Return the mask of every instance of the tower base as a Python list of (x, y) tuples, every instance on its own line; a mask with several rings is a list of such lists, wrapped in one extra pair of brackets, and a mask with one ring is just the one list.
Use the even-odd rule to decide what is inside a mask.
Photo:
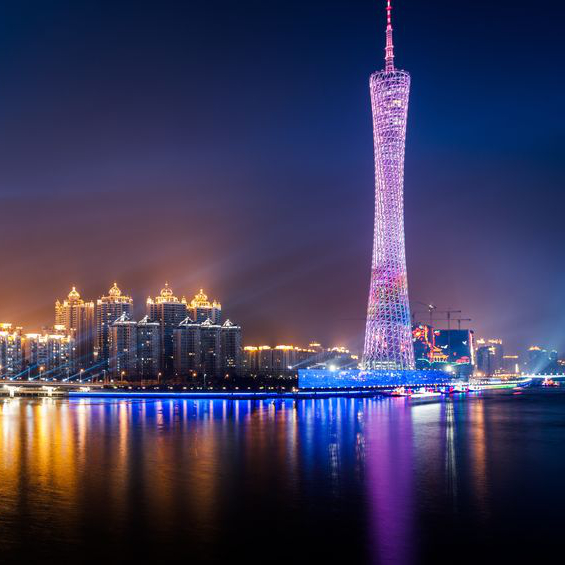
[(386, 388), (404, 386), (421, 386), (444, 385), (453, 381), (453, 376), (441, 371), (429, 370), (364, 370), (356, 369), (340, 370), (318, 369), (299, 369), (298, 389), (351, 389), (374, 388)]

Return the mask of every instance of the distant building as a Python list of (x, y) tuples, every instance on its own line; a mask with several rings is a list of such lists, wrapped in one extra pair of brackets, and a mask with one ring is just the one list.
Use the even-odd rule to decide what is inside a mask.
[(549, 351), (538, 346), (533, 346), (528, 349), (525, 366), (528, 373), (533, 374), (552, 374), (560, 372), (560, 367), (558, 361), (558, 355), (556, 350)]
[(271, 372), (275, 374), (281, 374), (290, 371), (296, 363), (296, 352), (294, 346), (283, 345), (279, 345), (271, 349)]
[(273, 349), (269, 346), (258, 346), (258, 367), (259, 373), (272, 373), (274, 364), (273, 361)]
[(96, 361), (101, 370), (108, 369), (109, 367), (111, 340), (111, 328), (114, 322), (125, 314), (130, 320), (133, 316), (133, 298), (123, 295), (115, 282), (107, 296), (104, 296), (97, 300), (95, 309), (96, 327), (96, 349), (95, 353)]
[(242, 366), (242, 331), (240, 325), (234, 325), (230, 320), (226, 320), (226, 322), (222, 325), (220, 334), (221, 366), (222, 371), (238, 374), (241, 370)]
[(204, 374), (208, 376), (216, 376), (220, 373), (222, 360), (221, 355), (221, 333), (222, 327), (208, 319), (200, 325), (201, 331), (201, 369)]
[(151, 320), (148, 316), (146, 316), (137, 323), (137, 375), (140, 380), (155, 380), (159, 378), (160, 374), (161, 352), (161, 337), (160, 333), (161, 329), (160, 324)]
[(25, 335), (23, 346), (26, 368), (27, 366), (27, 376), (52, 379), (57, 379), (68, 378), (85, 369), (73, 367), (74, 338), (70, 335), (46, 333), (39, 334), (35, 333), (30, 333)]
[(0, 323), (0, 378), (5, 379), (9, 379), (21, 376), (23, 369), (24, 362), (23, 353), (23, 342), (20, 328), (13, 328), (11, 323)]
[(294, 374), (299, 368), (354, 368), (358, 366), (359, 358), (344, 347), (336, 347), (325, 350), (320, 344), (314, 343), (305, 348), (288, 345), (278, 345), (274, 347), (266, 346), (247, 346), (243, 348), (242, 368), (246, 373), (279, 376), (286, 374)]
[(186, 317), (173, 332), (174, 348), (174, 363), (175, 375), (180, 377), (193, 376), (200, 372), (201, 368), (202, 353), (201, 348), (201, 329), (200, 324), (195, 323), (190, 317)]
[(488, 339), (490, 340), (479, 339), (477, 341), (476, 354), (476, 363), (477, 369), (483, 376), (491, 376), (504, 371), (504, 354), (502, 341), (499, 339)]
[(254, 346), (246, 346), (243, 350), (242, 363), (243, 369), (246, 373), (257, 374), (259, 370), (259, 348)]
[(503, 370), (505, 374), (512, 375), (520, 375), (520, 363), (518, 355), (503, 355)]
[(202, 323), (209, 319), (210, 319), (213, 324), (218, 325), (221, 323), (221, 304), (216, 301), (209, 302), (206, 293), (205, 295), (202, 288), (199, 293), (195, 295), (194, 299), (190, 303), (188, 311), (188, 314), (195, 323)]
[(167, 283), (161, 291), (159, 296), (147, 299), (146, 310), (149, 318), (159, 323), (161, 334), (161, 363), (160, 365), (163, 376), (167, 378), (173, 376), (174, 372), (174, 331), (186, 318), (188, 314), (186, 301), (177, 298)]
[(94, 302), (85, 302), (74, 286), (64, 301), (60, 302), (58, 299), (55, 304), (55, 327), (64, 327), (66, 331), (74, 340), (73, 364), (77, 371), (84, 370), (92, 366), (94, 361), (95, 341), (95, 307)]
[(109, 368), (112, 379), (119, 381), (137, 379), (138, 374), (137, 357), (137, 323), (131, 319), (129, 315), (125, 312), (110, 326), (110, 345)]

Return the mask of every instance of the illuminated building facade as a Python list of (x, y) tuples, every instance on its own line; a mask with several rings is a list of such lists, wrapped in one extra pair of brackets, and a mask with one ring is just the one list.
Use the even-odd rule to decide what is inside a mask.
[(147, 298), (146, 312), (150, 319), (159, 323), (161, 331), (161, 362), (160, 369), (164, 377), (168, 378), (174, 376), (174, 331), (186, 318), (188, 314), (186, 301), (178, 299), (175, 295), (167, 283), (156, 298)]
[(221, 324), (221, 304), (215, 300), (210, 302), (206, 294), (205, 295), (202, 288), (200, 291), (189, 304), (188, 314), (195, 323), (202, 323), (209, 319), (210, 319), (213, 324)]
[(116, 283), (110, 289), (107, 296), (104, 296), (97, 300), (95, 309), (96, 331), (96, 345), (95, 356), (97, 365), (103, 370), (109, 368), (110, 352), (111, 346), (112, 324), (125, 313), (131, 319), (133, 316), (133, 300), (130, 296), (123, 295)]
[(405, 249), (403, 198), (405, 143), (410, 84), (410, 75), (406, 72), (395, 68), (390, 0), (388, 0), (385, 59), (385, 69), (373, 74), (370, 79), (370, 89), (372, 105), (374, 141), (375, 177), (375, 213), (373, 253), (363, 363), (364, 369), (387, 370), (412, 370), (415, 366), (408, 295)]
[(64, 326), (67, 333), (71, 335), (74, 340), (73, 364), (77, 371), (84, 370), (92, 366), (94, 361), (95, 341), (95, 307), (94, 302), (86, 302), (82, 298), (74, 286), (66, 299), (61, 302), (58, 299), (55, 304), (55, 326), (59, 327)]
[(186, 317), (174, 331), (173, 337), (174, 341), (174, 363), (175, 375), (182, 377), (191, 375), (194, 376), (200, 371), (202, 354), (201, 351), (201, 331), (200, 324), (195, 323), (190, 317)]
[(230, 320), (226, 320), (226, 322), (222, 325), (220, 335), (220, 345), (222, 370), (227, 373), (237, 374), (241, 370), (242, 364), (242, 331), (240, 326), (233, 324)]
[(358, 356), (353, 354), (344, 347), (337, 347), (324, 349), (319, 343), (310, 344), (307, 349), (290, 345), (278, 345), (274, 347), (266, 346), (247, 346), (243, 348), (243, 356), (242, 365), (245, 372), (253, 374), (271, 375), (296, 374), (297, 369), (324, 369), (330, 367), (343, 368), (357, 368), (359, 361)]
[(23, 340), (20, 328), (13, 328), (11, 323), (0, 323), (0, 378), (5, 379), (9, 379), (17, 377), (21, 375), (23, 368), (24, 361), (23, 352)]
[(258, 347), (252, 346), (246, 346), (243, 348), (242, 363), (242, 367), (245, 372), (253, 374), (257, 374), (259, 369), (259, 351)]
[(161, 331), (160, 324), (151, 320), (147, 315), (137, 323), (137, 375), (140, 380), (155, 380), (159, 378), (161, 357)]
[(26, 376), (34, 378), (36, 377), (50, 379), (55, 379), (68, 378), (78, 372), (80, 372), (80, 368), (75, 368), (73, 360), (74, 356), (73, 353), (75, 345), (73, 335), (66, 335), (59, 333), (44, 333), (40, 334), (34, 333), (25, 334), (24, 345), (24, 353), (26, 368), (27, 366)]
[[(467, 377), (472, 374), (475, 366), (475, 354), (474, 331), (466, 329), (434, 330), (435, 346), (445, 355), (446, 359), (444, 363), (448, 366), (448, 370), (460, 377)], [(436, 360), (433, 367), (438, 368), (437, 364), (442, 362)]]
[(137, 378), (138, 374), (137, 357), (137, 323), (131, 319), (129, 315), (124, 312), (110, 327), (110, 347), (109, 368), (112, 379), (119, 381)]
[(214, 323), (209, 319), (200, 324), (187, 317), (174, 331), (174, 364), (176, 376), (195, 376), (199, 373), (203, 373), (208, 376), (216, 376), (222, 372), (229, 374), (238, 374), (242, 366), (241, 327), (232, 323), (228, 320), (221, 326)]
[(213, 376), (218, 375), (221, 369), (221, 334), (222, 326), (215, 324), (209, 319), (208, 319), (200, 325), (201, 331), (201, 371), (207, 376)]
[(436, 332), (430, 325), (422, 324), (414, 325), (412, 330), (416, 368), (420, 370), (426, 370), (439, 364), (446, 364), (448, 361), (448, 355), (443, 348), (436, 345)]
[(273, 349), (269, 346), (260, 346), (258, 349), (258, 368), (260, 372), (267, 372), (272, 371), (273, 367)]

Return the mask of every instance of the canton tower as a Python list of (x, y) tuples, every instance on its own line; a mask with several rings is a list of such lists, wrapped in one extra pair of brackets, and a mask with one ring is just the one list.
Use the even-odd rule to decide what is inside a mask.
[(415, 365), (412, 337), (408, 293), (405, 248), (403, 198), (405, 143), (410, 84), (410, 74), (394, 67), (394, 57), (391, 0), (387, 0), (387, 15), (385, 69), (374, 73), (370, 78), (370, 88), (373, 120), (375, 171), (375, 213), (373, 253), (363, 361), (363, 368), (369, 370), (413, 370)]

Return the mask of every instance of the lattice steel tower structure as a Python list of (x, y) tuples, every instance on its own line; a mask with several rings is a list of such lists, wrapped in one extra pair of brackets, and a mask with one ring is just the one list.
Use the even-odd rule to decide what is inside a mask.
[(387, 0), (387, 18), (385, 60), (385, 69), (374, 73), (370, 80), (374, 135), (375, 180), (376, 186), (374, 241), (363, 363), (364, 369), (411, 370), (415, 368), (408, 294), (405, 248), (403, 199), (405, 143), (410, 84), (410, 74), (394, 67), (394, 57), (391, 0)]

